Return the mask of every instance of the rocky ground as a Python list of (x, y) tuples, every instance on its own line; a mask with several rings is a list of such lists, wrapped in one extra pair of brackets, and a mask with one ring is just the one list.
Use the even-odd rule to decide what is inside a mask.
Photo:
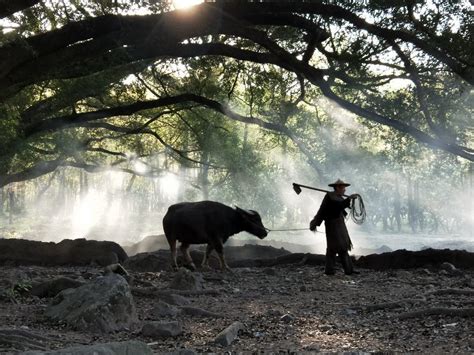
[[(265, 351), (279, 353), (299, 351), (343, 352), (379, 352), (468, 353), (474, 351), (474, 296), (473, 270), (460, 270), (455, 274), (439, 269), (424, 269), (375, 271), (361, 268), (359, 275), (347, 276), (340, 272), (334, 276), (325, 276), (321, 266), (291, 264), (271, 267), (251, 268), (234, 268), (233, 272), (207, 271), (201, 273), (203, 290), (193, 292), (177, 291), (190, 302), (187, 306), (211, 312), (206, 316), (182, 312), (169, 318), (181, 322), (183, 333), (174, 337), (155, 338), (144, 336), (139, 325), (133, 329), (106, 334), (70, 330), (66, 325), (53, 322), (45, 318), (44, 311), (52, 299), (32, 296), (29, 290), (35, 280), (53, 279), (60, 276), (87, 282), (102, 274), (103, 268), (97, 266), (79, 267), (4, 266), (0, 270), (0, 282), (4, 290), (0, 305), (0, 353), (7, 354), (22, 348), (21, 344), (15, 345), (7, 341), (9, 330), (14, 329), (39, 335), (38, 341), (45, 349), (56, 349), (77, 345), (129, 340), (139, 340), (149, 344), (154, 353), (172, 352), (178, 349), (189, 349), (198, 353), (217, 352)], [(140, 322), (165, 319), (156, 315), (156, 306), (160, 300), (167, 300), (152, 290), (167, 290), (176, 273), (172, 271), (136, 272), (128, 270), (133, 279), (132, 291)], [(236, 321), (241, 322), (243, 327), (238, 336), (229, 346), (218, 345), (213, 341), (221, 331)]]

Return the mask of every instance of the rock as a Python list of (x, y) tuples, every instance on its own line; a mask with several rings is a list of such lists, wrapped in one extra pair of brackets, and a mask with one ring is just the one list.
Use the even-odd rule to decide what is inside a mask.
[(93, 279), (100, 276), (100, 274), (98, 273), (93, 272), (89, 271), (86, 271), (81, 274), (82, 278), (83, 278), (87, 280)]
[(219, 314), (215, 313), (199, 308), (191, 307), (187, 307), (185, 306), (180, 308), (181, 312), (184, 314), (192, 316), (218, 318), (223, 317)]
[(104, 269), (104, 273), (106, 274), (115, 273), (121, 275), (125, 278), (129, 277), (130, 276), (123, 266), (117, 263), (113, 264), (111, 264), (106, 266)]
[(280, 310), (276, 309), (270, 309), (266, 312), (267, 316), (273, 317), (277, 317), (280, 318), (283, 314)]
[(92, 263), (96, 263), (103, 266), (127, 260), (127, 255), (120, 245), (114, 242), (79, 239), (72, 240), (66, 239), (59, 243), (31, 241), (33, 240), (13, 239), (0, 239), (0, 264), (27, 265), (44, 265), (48, 266), (63, 265), (88, 265)]
[(264, 274), (268, 275), (273, 276), (277, 274), (275, 269), (271, 268), (265, 268), (263, 271)]
[(290, 314), (286, 314), (284, 315), (280, 318), (280, 322), (281, 321), (285, 323), (289, 323), (293, 322), (296, 318), (292, 315)]
[(190, 304), (190, 301), (186, 298), (180, 295), (172, 294), (161, 294), (159, 297), (160, 300), (171, 305), (182, 306), (184, 306)]
[(124, 265), (127, 269), (132, 270), (143, 272), (154, 272), (167, 270), (171, 270), (170, 252), (168, 251), (161, 250), (151, 253), (141, 253), (127, 259)]
[(105, 275), (113, 273), (119, 274), (119, 275), (123, 276), (128, 283), (131, 284), (133, 283), (133, 278), (128, 272), (121, 264), (117, 263), (113, 264), (110, 264), (104, 268), (104, 273)]
[(128, 329), (135, 324), (138, 320), (135, 306), (128, 283), (122, 276), (115, 274), (111, 274), (106, 276), (98, 278), (74, 290), (65, 290), (58, 294), (46, 311), (46, 316), (55, 321), (64, 322), (74, 329), (86, 331), (104, 333), (119, 330)]
[(428, 269), (424, 268), (420, 270), (420, 274), (423, 275), (431, 275), (431, 273)]
[(320, 348), (319, 344), (312, 343), (314, 344), (310, 344), (304, 347), (303, 350), (312, 352), (316, 352), (316, 353), (320, 352)]
[(201, 274), (192, 272), (189, 270), (184, 268), (180, 268), (171, 282), (169, 286), (171, 289), (184, 290), (190, 290), (195, 291), (202, 290), (203, 279)]
[(151, 314), (155, 317), (160, 317), (158, 318), (165, 317), (171, 317), (173, 318), (177, 316), (179, 312), (178, 308), (162, 301), (158, 301), (158, 302), (155, 306), (151, 311)]
[(256, 338), (263, 338), (265, 336), (265, 332), (261, 332), (257, 331), (258, 332), (254, 332), (253, 335)]
[(361, 256), (354, 264), (358, 267), (378, 270), (399, 269), (405, 269), (418, 268), (430, 266), (440, 266), (443, 262), (454, 263), (459, 267), (465, 269), (470, 269), (474, 268), (474, 253), (463, 250), (454, 250), (444, 249), (442, 250), (429, 248), (425, 250), (417, 251), (397, 250), (392, 252), (379, 254), (373, 254), (365, 256)]
[(448, 262), (444, 262), (440, 265), (440, 269), (446, 271), (447, 274), (451, 276), (461, 276), (465, 273), (462, 272), (462, 270), (457, 269), (454, 265)]
[(440, 269), (445, 270), (449, 273), (450, 273), (456, 270), (456, 267), (452, 264), (448, 262), (444, 262), (440, 265)]
[(237, 337), (240, 330), (243, 330), (243, 324), (240, 322), (234, 322), (229, 326), (217, 335), (217, 336), (214, 341), (214, 342), (223, 346), (229, 346)]
[(146, 322), (143, 326), (141, 332), (144, 336), (147, 336), (152, 338), (173, 337), (177, 336), (183, 333), (182, 326), (180, 322), (174, 321), (156, 321), (154, 322)]
[(151, 355), (153, 354), (152, 350), (148, 347), (146, 343), (140, 341), (130, 340), (132, 341), (117, 342), (71, 347), (57, 350), (39, 351), (29, 351), (21, 353), (21, 355), (126, 355), (130, 354)]
[(48, 344), (53, 340), (37, 333), (29, 330), (28, 326), (21, 326), (20, 329), (0, 329), (0, 343), (2, 347), (2, 352), (9, 348), (17, 349), (17, 351), (22, 350), (46, 350)]
[(73, 289), (84, 285), (84, 282), (83, 282), (65, 277), (61, 277), (55, 279), (37, 283), (33, 285), (29, 293), (38, 297), (54, 297), (60, 292), (66, 289), (72, 288)]
[(353, 315), (357, 314), (357, 311), (353, 309), (349, 308), (345, 308), (342, 312), (343, 314), (347, 315), (351, 316), (349, 315)]

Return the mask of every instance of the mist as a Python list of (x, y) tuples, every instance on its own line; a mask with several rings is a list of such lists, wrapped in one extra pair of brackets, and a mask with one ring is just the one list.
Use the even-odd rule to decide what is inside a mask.
[[(327, 186), (339, 178), (351, 184), (345, 194), (358, 193), (363, 197), (368, 219), (360, 226), (348, 219), (346, 223), (354, 245), (353, 253), (360, 255), (399, 249), (418, 250), (429, 247), (474, 250), (473, 168), (468, 162), (445, 153), (435, 152), (408, 141), (404, 142), (409, 152), (393, 154), (395, 140), (379, 138), (380, 132), (373, 132), (354, 115), (339, 107), (332, 101), (322, 98), (315, 103), (332, 123), (319, 126), (313, 144), (325, 175), (316, 174), (304, 156), (281, 146), (277, 146), (264, 152), (252, 152), (253, 161), (262, 166), (250, 166), (234, 172), (223, 180), (221, 171), (210, 169), (203, 181), (201, 168), (187, 168), (176, 164), (171, 165), (159, 156), (150, 158), (159, 168), (160, 174), (147, 176), (149, 165), (132, 157), (131, 168), (138, 175), (117, 171), (90, 173), (72, 168), (62, 168), (34, 180), (10, 184), (0, 190), (0, 237), (12, 237), (57, 242), (66, 239), (85, 238), (99, 240), (111, 240), (123, 245), (136, 243), (150, 235), (163, 234), (162, 219), (169, 206), (178, 202), (208, 199), (259, 212), (266, 227), (272, 230), (263, 242), (245, 233), (232, 237), (231, 244), (260, 243), (300, 252), (325, 253), (326, 243), (323, 223), (316, 233), (309, 231), (309, 222), (316, 213), (324, 196), (322, 192), (305, 189), (298, 195), (293, 191), (292, 182), (328, 190), (333, 189)], [(250, 132), (258, 140), (258, 129)]]
[[(268, 157), (275, 168), (266, 176), (238, 181), (239, 189), (224, 185), (210, 189), (208, 198), (230, 205), (259, 211), (266, 227), (272, 229), (305, 229), (298, 231), (272, 231), (263, 242), (245, 232), (233, 237), (228, 243), (234, 245), (257, 243), (284, 248), (294, 252), (324, 253), (326, 247), (324, 224), (314, 233), (308, 230), (309, 222), (316, 213), (325, 193), (304, 189), (298, 196), (292, 189), (293, 182), (329, 190), (328, 184), (339, 178), (350, 183), (346, 194), (358, 193), (362, 196), (367, 212), (367, 219), (363, 225), (356, 225), (349, 218), (346, 223), (354, 245), (353, 254), (362, 255), (399, 249), (418, 250), (429, 247), (474, 250), (473, 228), (472, 176), (464, 176), (461, 183), (455, 184), (449, 179), (425, 176), (421, 182), (414, 182), (414, 176), (387, 164), (383, 159), (371, 159), (328, 163), (327, 179), (317, 177), (303, 158), (290, 157), (277, 148)], [(203, 200), (203, 191), (192, 182), (198, 174), (195, 169), (181, 169), (151, 178), (119, 172), (89, 173), (70, 168), (63, 168), (56, 172), (28, 182), (10, 184), (2, 190), (2, 236), (58, 242), (64, 239), (82, 238), (100, 240), (111, 240), (123, 245), (135, 244), (147, 236), (163, 234), (162, 219), (171, 203)], [(358, 156), (358, 152), (349, 145), (338, 148), (337, 153), (346, 156)], [(323, 139), (329, 139), (333, 132), (327, 130)], [(14, 206), (9, 206), (9, 195), (13, 195)], [(424, 169), (424, 163), (420, 161), (420, 169)], [(399, 215), (395, 215), (397, 207)]]

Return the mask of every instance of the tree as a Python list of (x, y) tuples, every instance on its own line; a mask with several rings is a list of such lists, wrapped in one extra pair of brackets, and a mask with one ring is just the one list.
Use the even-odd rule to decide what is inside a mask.
[[(198, 106), (212, 110), (234, 120), (254, 125), (286, 137), (305, 154), (313, 168), (321, 173), (321, 162), (313, 157), (314, 150), (306, 144), (304, 125), (299, 121), (306, 116), (296, 114), (307, 109), (320, 94), (357, 116), (372, 128), (387, 126), (391, 136), (396, 132), (436, 149), (473, 161), (472, 136), (468, 119), (472, 114), (472, 85), (474, 81), (472, 17), (467, 4), (461, 1), (440, 1), (426, 7), (422, 2), (408, 1), (396, 5), (375, 1), (369, 3), (342, 1), (337, 5), (323, 2), (262, 2), (223, 1), (205, 3), (187, 11), (172, 11), (163, 4), (141, 1), (137, 4), (151, 13), (146, 15), (133, 15), (138, 5), (124, 2), (82, 1), (74, 0), (70, 9), (55, 2), (22, 1), (0, 7), (0, 14), (9, 20), (14, 31), (2, 34), (0, 50), (0, 87), (2, 139), (0, 186), (45, 174), (65, 165), (96, 171), (107, 165), (130, 171), (125, 151), (144, 137), (151, 137), (176, 158), (201, 163), (193, 154), (170, 143), (176, 133), (150, 128), (160, 117), (171, 116)], [(277, 68), (290, 74), (286, 80), (296, 94), (281, 102), (279, 114), (263, 115), (254, 113), (251, 101), (241, 106), (236, 104), (231, 77), (242, 86), (246, 76), (256, 73), (252, 68)], [(216, 58), (225, 71), (221, 95), (212, 95), (175, 84), (180, 78), (165, 71), (172, 64), (176, 73), (181, 66), (196, 71), (190, 64), (197, 57), (211, 63)], [(125, 79), (131, 74), (141, 75), (151, 71), (158, 88), (150, 100), (150, 83), (145, 80), (139, 85), (129, 85)], [(411, 84), (395, 92), (386, 86), (395, 79), (409, 80)], [(448, 98), (462, 103), (460, 120), (458, 106), (441, 105)], [(150, 156), (155, 148), (143, 146), (141, 156)], [(265, 70), (262, 80), (270, 79), (269, 70)]]

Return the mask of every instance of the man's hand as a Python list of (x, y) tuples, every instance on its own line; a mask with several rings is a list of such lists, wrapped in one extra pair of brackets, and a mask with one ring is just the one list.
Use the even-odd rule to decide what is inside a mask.
[(313, 220), (311, 220), (309, 228), (312, 231), (316, 231), (316, 226), (317, 228), (316, 221), (314, 218)]
[(348, 197), (351, 199), (355, 199), (360, 195), (356, 194), (353, 194)]

